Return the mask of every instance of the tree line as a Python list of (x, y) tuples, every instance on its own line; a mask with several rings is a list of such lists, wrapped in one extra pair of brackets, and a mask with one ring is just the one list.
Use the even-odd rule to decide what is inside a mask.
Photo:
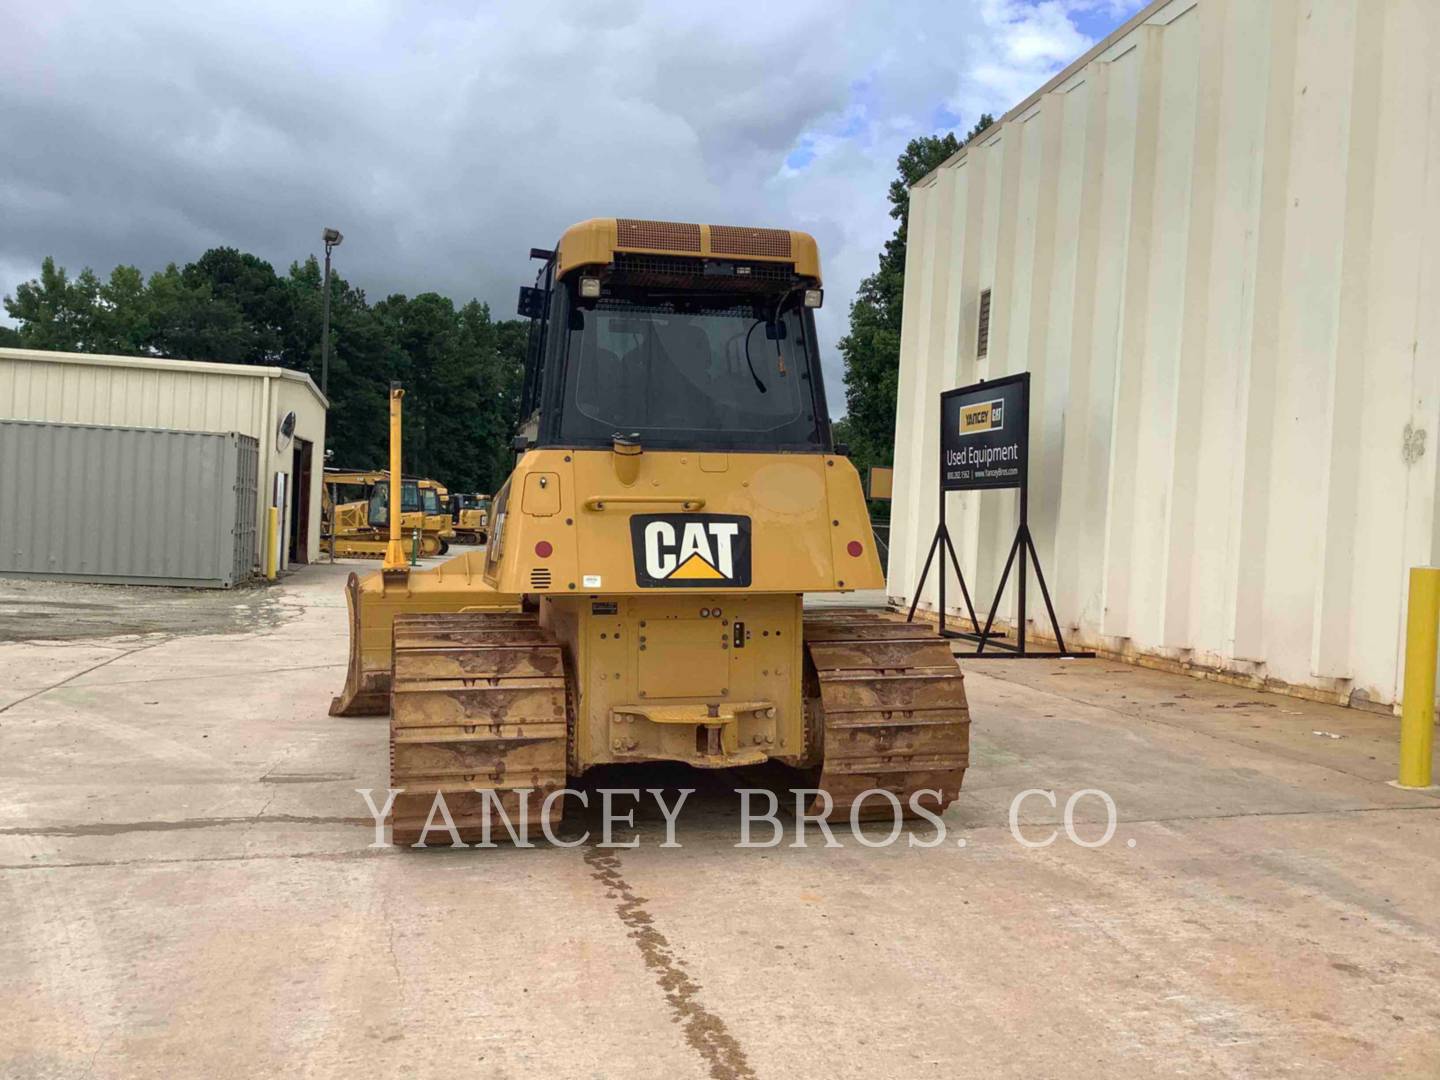
[[(334, 466), (383, 469), (388, 461), (388, 386), (395, 379), (407, 388), (404, 432), (406, 471), (438, 479), (453, 490), (492, 492), (505, 480), (514, 458), (510, 446), (518, 409), (528, 323), (517, 319), (495, 320), (486, 304), (473, 300), (459, 306), (438, 293), (395, 294), (373, 303), (332, 270), (328, 443)], [(38, 278), (22, 284), (3, 301), (17, 328), (0, 327), (0, 343), (39, 349), (139, 355), (280, 367), (305, 373), (320, 385), (323, 275), (316, 257), (292, 265), (283, 277), (257, 256), (221, 246), (182, 267), (172, 264), (146, 278), (135, 266), (118, 265), (104, 279), (88, 268), (73, 277), (47, 257)]]
[[(488, 305), (472, 300), (460, 306), (438, 293), (395, 294), (375, 303), (332, 272), (328, 443), (336, 466), (382, 468), (388, 460), (387, 386), (395, 379), (407, 386), (405, 436), (406, 471), (436, 478), (454, 490), (494, 492), (510, 472), (528, 326), (522, 319), (493, 320)], [(3, 304), (19, 329), (0, 327), (0, 343), (44, 349), (147, 355), (282, 367), (307, 373), (320, 384), (323, 276), (316, 257), (292, 265), (284, 277), (255, 255), (221, 247), (180, 268), (173, 264), (147, 278), (133, 266), (116, 266), (104, 280), (87, 268), (73, 278), (47, 257), (39, 278), (22, 284)], [(835, 424), (836, 441), (845, 442), (863, 478), (871, 466), (890, 466), (893, 458), (910, 187), (995, 121), (985, 113), (962, 141), (952, 133), (913, 139), (897, 160), (897, 175), (888, 193), (897, 229), (880, 254), (877, 271), (863, 280), (851, 305), (849, 333), (837, 344), (843, 359), (847, 415)]]

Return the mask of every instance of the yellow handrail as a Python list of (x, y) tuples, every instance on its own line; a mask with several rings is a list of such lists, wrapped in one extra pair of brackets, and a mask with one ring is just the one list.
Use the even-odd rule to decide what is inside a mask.
[(583, 505), (589, 511), (603, 511), (608, 504), (629, 505), (660, 504), (658, 505), (678, 505), (685, 510), (698, 510), (706, 506), (706, 499), (699, 497), (667, 496), (658, 495), (652, 496), (596, 496), (586, 499)]

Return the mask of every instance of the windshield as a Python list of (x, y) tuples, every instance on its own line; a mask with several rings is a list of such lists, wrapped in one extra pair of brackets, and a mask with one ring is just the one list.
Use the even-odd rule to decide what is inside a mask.
[(432, 515), (440, 513), (438, 494), (434, 489), (425, 488), (421, 490), (423, 499), (424, 513)]
[[(373, 486), (370, 497), (367, 520), (372, 527), (388, 527), (388, 506), (390, 485), (388, 481), (383, 481)], [(419, 490), (416, 481), (402, 481), (402, 514), (420, 510), (421, 504)]]
[(568, 323), (561, 441), (609, 445), (613, 434), (638, 434), (643, 442), (659, 445), (810, 449), (820, 445), (822, 425), (816, 423), (816, 395), (811, 383), (811, 322), (796, 301), (774, 322), (774, 300), (691, 294), (660, 302), (650, 296), (609, 296), (590, 306), (575, 306), (564, 317)]

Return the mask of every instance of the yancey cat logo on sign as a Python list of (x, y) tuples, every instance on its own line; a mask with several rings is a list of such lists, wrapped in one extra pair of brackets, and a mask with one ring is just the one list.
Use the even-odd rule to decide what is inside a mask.
[(748, 516), (712, 514), (638, 514), (631, 517), (632, 545), (637, 586), (647, 588), (748, 587), (751, 582), (751, 524)]

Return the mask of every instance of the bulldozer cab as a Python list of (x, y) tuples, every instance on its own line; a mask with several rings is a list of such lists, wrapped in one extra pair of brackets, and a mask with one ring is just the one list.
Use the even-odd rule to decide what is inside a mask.
[[(379, 529), (387, 529), (389, 525), (389, 502), (390, 484), (386, 481), (374, 483), (370, 490), (367, 520), (371, 527)], [(423, 502), (418, 482), (414, 480), (402, 480), (401, 503), (402, 522), (405, 515), (422, 512)]]
[[(521, 426), (524, 447), (611, 448), (617, 439), (650, 448), (756, 452), (831, 452), (831, 433), (816, 343), (813, 312), (822, 298), (817, 270), (802, 259), (776, 260), (740, 257), (657, 257), (617, 252), (604, 263), (585, 262), (586, 253), (566, 251), (573, 229), (555, 252), (534, 252), (546, 259), (534, 287), (522, 290), (520, 311), (532, 317)], [(748, 230), (773, 251), (786, 251), (798, 235), (779, 230)]]
[(448, 508), (453, 521), (459, 521), (462, 511), (469, 510), (483, 510), (490, 500), (486, 497), (471, 493), (453, 493), (448, 496)]

